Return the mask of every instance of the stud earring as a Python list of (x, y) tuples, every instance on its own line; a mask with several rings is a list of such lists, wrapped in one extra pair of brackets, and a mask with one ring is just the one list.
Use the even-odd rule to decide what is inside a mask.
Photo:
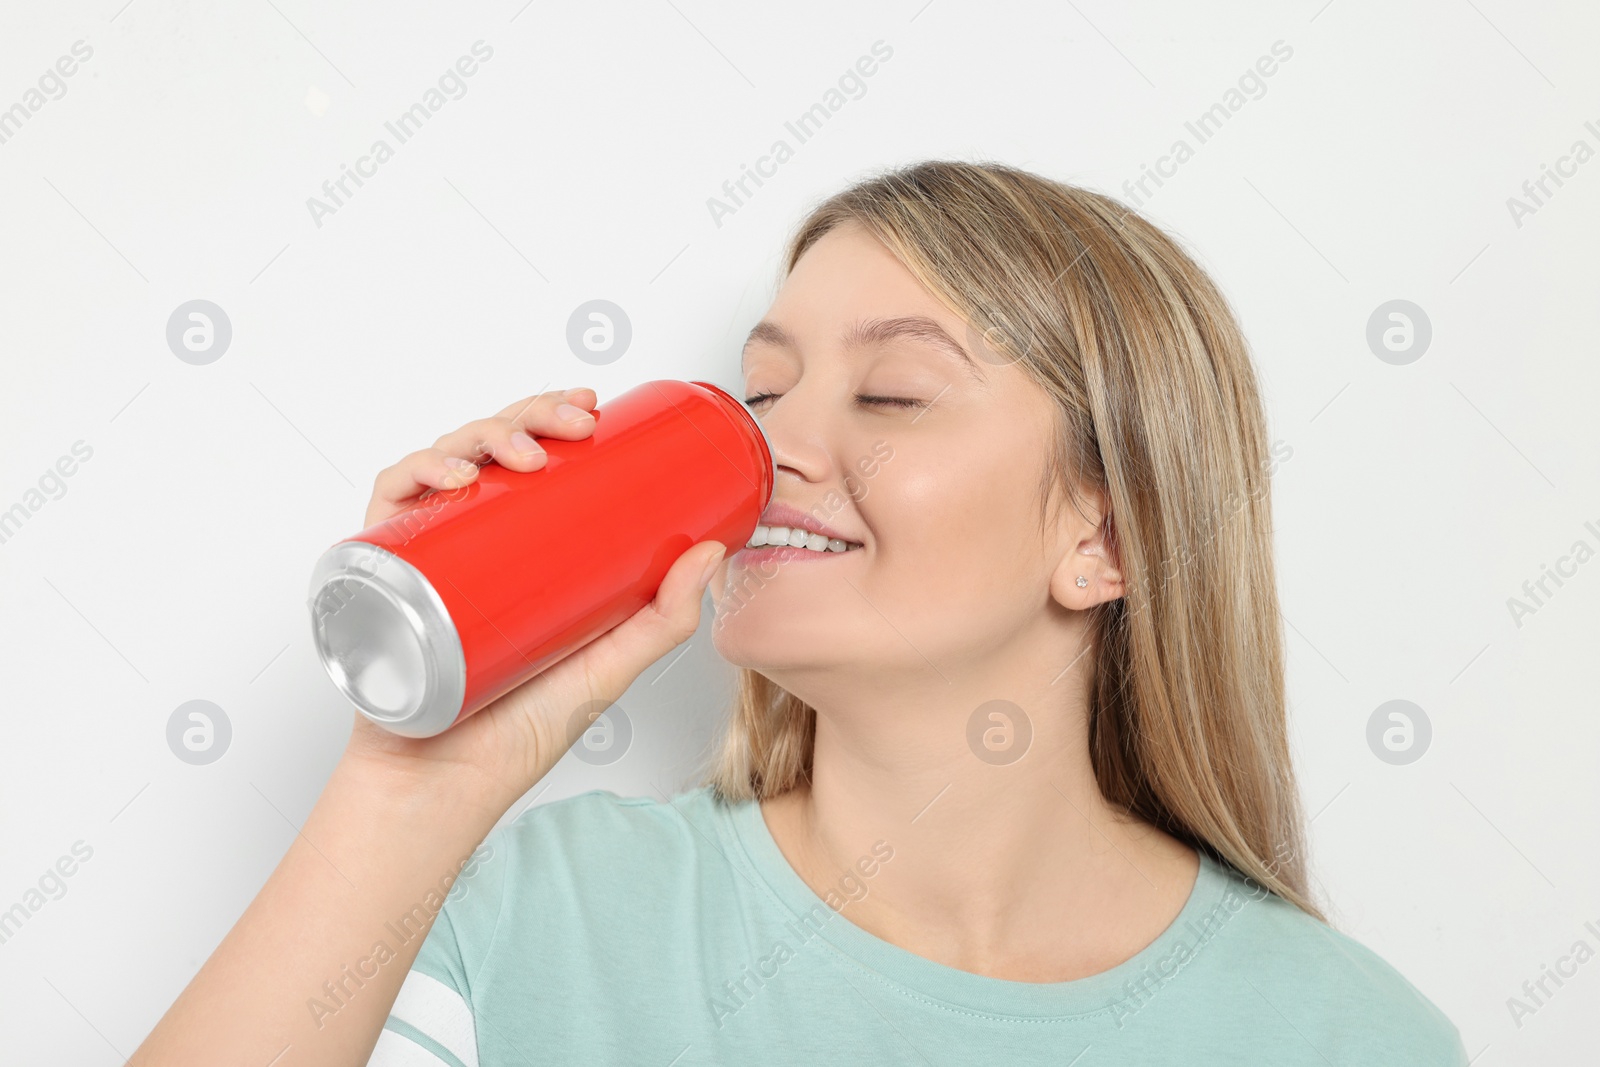
[(1088, 579), (1084, 576), (1081, 575), (1076, 578), (1076, 585), (1080, 588), (1085, 588), (1088, 584)]

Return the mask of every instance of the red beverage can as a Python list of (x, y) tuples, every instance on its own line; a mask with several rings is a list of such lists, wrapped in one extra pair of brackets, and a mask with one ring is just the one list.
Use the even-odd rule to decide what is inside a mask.
[(549, 457), (543, 469), (520, 473), (491, 462), (464, 488), (427, 493), (405, 510), (329, 547), (314, 567), (309, 596), (314, 645), (332, 680), (364, 716), (395, 733), (416, 738), (437, 735), (633, 615), (651, 601), (671, 564), (694, 543), (716, 539), (734, 553), (748, 541), (775, 489), (776, 463), (764, 430), (745, 404), (711, 382), (658, 380), (637, 385), (594, 409), (594, 430), (585, 440), (540, 439)]

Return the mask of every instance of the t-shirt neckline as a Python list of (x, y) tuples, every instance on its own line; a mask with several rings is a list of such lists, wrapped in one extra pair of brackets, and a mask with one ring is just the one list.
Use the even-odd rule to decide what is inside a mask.
[(780, 905), (796, 919), (806, 916), (821, 920), (819, 936), (869, 975), (915, 998), (931, 1000), (949, 1008), (1003, 1017), (1036, 1019), (1109, 1013), (1118, 1000), (1145, 995), (1174, 976), (1207, 943), (1227, 916), (1221, 906), (1231, 880), (1227, 871), (1203, 850), (1197, 850), (1200, 868), (1185, 904), (1169, 926), (1138, 953), (1107, 971), (1066, 982), (1034, 983), (1000, 979), (965, 971), (930, 960), (877, 937), (849, 920), (847, 910), (836, 912), (795, 871), (771, 834), (757, 800), (747, 800), (720, 807), (748, 865)]

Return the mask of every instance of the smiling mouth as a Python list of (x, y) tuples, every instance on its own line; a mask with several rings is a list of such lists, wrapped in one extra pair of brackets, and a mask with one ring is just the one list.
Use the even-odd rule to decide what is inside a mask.
[(818, 554), (840, 554), (862, 548), (860, 543), (828, 538), (824, 535), (796, 527), (758, 525), (744, 548), (751, 549), (766, 547), (789, 547), (806, 550)]

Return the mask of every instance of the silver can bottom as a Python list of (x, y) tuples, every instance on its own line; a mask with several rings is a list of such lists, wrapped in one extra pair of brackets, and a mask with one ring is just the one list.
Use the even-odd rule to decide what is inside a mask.
[(419, 570), (386, 549), (361, 541), (343, 541), (326, 550), (313, 569), (308, 600), (315, 650), (333, 682), (363, 715), (396, 735), (427, 738), (442, 732), (457, 720), (466, 692), (466, 665), (459, 636), (439, 593)]

